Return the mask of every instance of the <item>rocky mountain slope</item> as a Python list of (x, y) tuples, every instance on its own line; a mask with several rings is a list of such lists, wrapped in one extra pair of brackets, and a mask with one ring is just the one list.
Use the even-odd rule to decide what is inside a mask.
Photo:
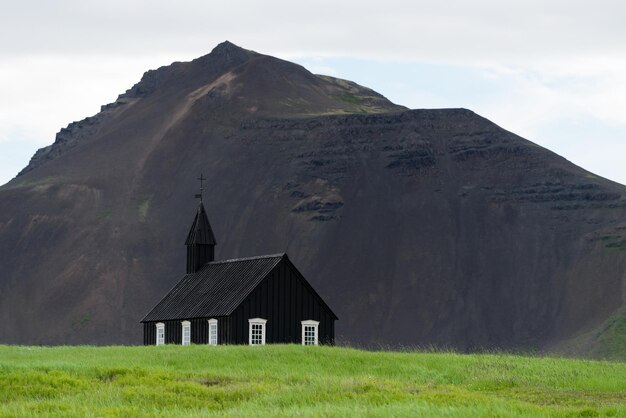
[(209, 179), (205, 201), (218, 242), (217, 259), (286, 251), (338, 315), (338, 342), (372, 346), (438, 345), (465, 350), (485, 348), (546, 349), (595, 332), (609, 319), (620, 315), (626, 295), (626, 187), (597, 176), (465, 109), (412, 110), (393, 104), (377, 93), (348, 81), (312, 74), (300, 66), (224, 43), (202, 58), (146, 72), (142, 80), (93, 117), (69, 125), (58, 134), (54, 144), (37, 152), (28, 166), (0, 192), (0, 343), (140, 343), (141, 331), (138, 321), (185, 272), (184, 239), (195, 210), (196, 177), (202, 172)]

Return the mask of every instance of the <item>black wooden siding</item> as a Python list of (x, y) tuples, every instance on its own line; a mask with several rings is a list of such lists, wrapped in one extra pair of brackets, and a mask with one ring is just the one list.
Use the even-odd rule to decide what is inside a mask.
[(319, 321), (318, 336), (320, 344), (334, 344), (334, 323), (335, 317), (295, 268), (289, 261), (285, 260), (275, 267), (268, 276), (242, 303), (230, 316), (230, 326), (228, 344), (249, 344), (249, 325), (248, 320), (252, 318), (262, 318), (267, 320), (266, 327), (266, 343), (302, 343), (302, 329), (301, 320), (314, 320)]
[(200, 269), (205, 263), (210, 262), (214, 260), (214, 245), (189, 245), (187, 248), (187, 262), (186, 273), (194, 273)]
[[(302, 320), (319, 320), (318, 337), (320, 344), (334, 344), (334, 323), (336, 317), (290, 261), (285, 257), (276, 265), (243, 301), (227, 316), (214, 317), (218, 322), (218, 344), (249, 344), (249, 318), (266, 318), (266, 343), (302, 343)], [(191, 321), (191, 341), (195, 344), (208, 344), (208, 318), (182, 319), (144, 322), (144, 345), (156, 345), (156, 323), (161, 322), (165, 323), (165, 344), (182, 344), (182, 321), (187, 320)]]

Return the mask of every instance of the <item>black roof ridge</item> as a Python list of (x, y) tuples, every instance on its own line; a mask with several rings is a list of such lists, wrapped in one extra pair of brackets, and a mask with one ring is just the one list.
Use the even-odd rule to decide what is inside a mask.
[(281, 252), (283, 253), (278, 253), (265, 255), (245, 257), (240, 258), (236, 258), (221, 260), (217, 260), (206, 263), (205, 265), (211, 265), (223, 263), (228, 263), (232, 262), (245, 261), (260, 259), (267, 258), (276, 258), (283, 257), (287, 255), (286, 252)]

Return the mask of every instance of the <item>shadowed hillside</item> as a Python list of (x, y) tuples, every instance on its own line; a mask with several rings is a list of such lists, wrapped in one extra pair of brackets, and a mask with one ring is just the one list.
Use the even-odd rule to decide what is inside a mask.
[(362, 345), (437, 345), (467, 350), (489, 347), (528, 349), (546, 348), (592, 332), (621, 311), (626, 285), (626, 187), (598, 177), (464, 109), (410, 110), (393, 104), (376, 92), (344, 80), (314, 75), (301, 66), (243, 49), (225, 41), (204, 57), (147, 72), (142, 80), (93, 117), (69, 125), (58, 134), (54, 144), (39, 151), (18, 177), (0, 189), (0, 313), (5, 320), (0, 327), (0, 341), (8, 343), (140, 343), (139, 319), (178, 281), (185, 268), (184, 238), (195, 211), (196, 176), (201, 172), (209, 178), (206, 204), (217, 239), (217, 259), (285, 251), (338, 315), (338, 341)]

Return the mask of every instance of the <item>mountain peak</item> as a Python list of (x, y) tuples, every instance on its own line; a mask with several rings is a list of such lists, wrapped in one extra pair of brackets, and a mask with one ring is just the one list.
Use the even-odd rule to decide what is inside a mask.
[(227, 63), (231, 63), (235, 62), (240, 63), (247, 60), (252, 57), (258, 55), (258, 54), (252, 51), (242, 48), (227, 40), (215, 46), (210, 53), (200, 58), (199, 60), (203, 60), (207, 59), (214, 62), (211, 63), (215, 66), (215, 61)]
[(214, 47), (211, 53), (223, 51), (236, 50), (244, 50), (244, 49), (233, 43), (227, 40), (225, 40)]
[(348, 81), (313, 74), (300, 65), (240, 47), (227, 40), (217, 45), (211, 52), (190, 62), (179, 62), (146, 72), (140, 81), (120, 98), (145, 98), (164, 91), (186, 91), (194, 97), (194, 101), (203, 101), (205, 109), (213, 109), (213, 113), (269, 115), (279, 116), (360, 113), (377, 113), (407, 110), (402, 106), (396, 105), (372, 90)]
[(241, 117), (258, 116), (317, 116), (321, 115), (383, 113), (403, 111), (408, 110), (404, 106), (396, 105), (375, 91), (347, 80), (313, 74), (301, 65), (243, 48), (229, 41), (225, 40), (213, 48), (212, 52), (188, 62), (177, 62), (145, 72), (140, 81), (120, 95), (115, 102), (103, 106), (100, 113), (69, 125), (58, 133), (54, 144), (38, 150), (29, 163), (18, 175), (23, 174), (59, 156), (99, 129), (101, 123), (116, 114), (123, 112), (128, 102), (150, 98), (165, 104), (163, 97), (167, 97), (174, 92), (187, 95), (200, 102), (207, 115), (237, 115)]

